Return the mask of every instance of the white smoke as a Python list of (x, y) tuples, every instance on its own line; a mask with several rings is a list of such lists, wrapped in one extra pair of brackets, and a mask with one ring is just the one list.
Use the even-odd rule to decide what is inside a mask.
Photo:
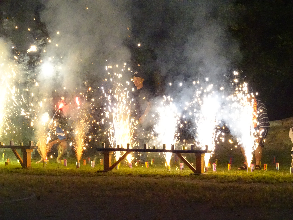
[(123, 41), (129, 34), (127, 29), (130, 24), (126, 12), (127, 2), (121, 3), (114, 1), (105, 0), (93, 1), (86, 0), (80, 1), (71, 1), (65, 0), (63, 1), (53, 0), (47, 2), (45, 9), (41, 16), (42, 20), (46, 25), (50, 37), (46, 52), (43, 54), (44, 60), (51, 58), (55, 66), (55, 71), (59, 71), (59, 76), (58, 80), (61, 80), (61, 86), (73, 91), (86, 79), (93, 79), (100, 78), (102, 68), (105, 64), (106, 59), (120, 59), (126, 61), (129, 59), (129, 52), (123, 45)]

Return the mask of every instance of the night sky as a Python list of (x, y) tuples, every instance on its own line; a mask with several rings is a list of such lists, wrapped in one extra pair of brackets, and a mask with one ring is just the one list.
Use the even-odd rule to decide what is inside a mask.
[[(280, 0), (266, 1), (253, 0), (249, 1), (206, 1), (202, 0), (194, 1), (181, 0), (171, 1), (167, 0), (145, 1), (97, 1), (94, 5), (85, 0), (78, 2), (46, 0), (1, 1), (1, 22), (0, 33), (1, 37), (12, 42), (15, 47), (11, 54), (25, 54), (31, 44), (35, 44), (44, 49), (48, 46), (45, 39), (54, 37), (54, 30), (66, 31), (67, 35), (61, 42), (67, 45), (68, 51), (72, 53), (79, 51), (79, 57), (85, 61), (75, 72), (86, 69), (88, 77), (98, 81), (99, 77), (90, 73), (103, 67), (105, 59), (114, 60), (121, 59), (130, 60), (135, 69), (138, 63), (153, 84), (154, 89), (160, 93), (167, 92), (167, 82), (181, 82), (186, 83), (199, 79), (209, 77), (210, 81), (220, 86), (230, 84), (233, 70), (240, 71), (242, 79), (249, 83), (252, 92), (259, 92), (259, 98), (266, 104), (270, 120), (279, 120), (293, 116), (293, 81), (292, 77), (293, 63), (293, 2)], [(35, 68), (40, 58), (40, 53), (29, 56), (28, 68)], [(86, 14), (82, 14), (87, 5), (91, 5)], [(16, 24), (19, 28), (15, 29)]]

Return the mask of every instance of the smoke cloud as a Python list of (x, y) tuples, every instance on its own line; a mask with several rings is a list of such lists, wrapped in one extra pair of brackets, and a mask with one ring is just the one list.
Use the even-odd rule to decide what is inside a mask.
[(41, 19), (45, 23), (49, 33), (51, 43), (47, 47), (44, 59), (51, 59), (61, 76), (59, 76), (63, 86), (71, 90), (76, 88), (82, 82), (86, 79), (88, 81), (100, 79), (102, 67), (105, 67), (105, 61), (110, 59), (115, 60), (129, 61), (129, 52), (125, 46), (123, 46), (123, 42), (129, 33), (127, 29), (130, 24), (126, 9), (128, 4), (127, 1), (120, 2), (107, 0), (91, 1), (87, 0), (83, 1), (63, 1), (53, 0), (46, 2), (45, 9), (41, 15)]

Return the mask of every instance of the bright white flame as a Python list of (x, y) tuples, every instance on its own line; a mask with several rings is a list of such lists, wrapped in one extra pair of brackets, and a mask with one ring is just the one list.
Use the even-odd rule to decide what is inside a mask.
[[(157, 109), (158, 115), (159, 113), (159, 118), (157, 123), (155, 126), (155, 131), (158, 135), (158, 139), (159, 143), (164, 144), (166, 145), (166, 149), (171, 149), (171, 145), (175, 145), (176, 139), (176, 133), (178, 122), (178, 115), (177, 110), (175, 106), (172, 102), (170, 102), (171, 98), (169, 97), (164, 97), (164, 100), (165, 99)], [(170, 161), (172, 154), (173, 153), (166, 153), (165, 156), (167, 165), (170, 166)]]
[(46, 63), (43, 63), (41, 67), (41, 71), (42, 75), (47, 76), (45, 77), (50, 77), (52, 76), (54, 72), (54, 68), (53, 64), (49, 62), (44, 62)]
[(29, 49), (27, 50), (28, 54), (30, 52), (36, 52), (37, 51), (37, 47), (35, 45), (31, 45)]
[(240, 85), (235, 89), (235, 93), (227, 98), (227, 105), (225, 105), (224, 113), (222, 113), (222, 117), (227, 124), (233, 136), (237, 137), (238, 142), (244, 150), (245, 155), (248, 167), (252, 161), (253, 153), (256, 147), (255, 137), (254, 122), (253, 118), (255, 118), (253, 106), (254, 100), (250, 94), (248, 94), (248, 87), (247, 83), (243, 83), (243, 85)]
[(41, 116), (41, 120), (43, 124), (46, 124), (49, 120), (50, 118), (48, 112), (46, 112)]
[[(213, 95), (209, 95), (209, 96), (203, 98), (199, 117), (197, 123), (197, 137), (196, 139), (199, 144), (200, 147), (204, 149), (208, 146), (208, 150), (213, 152), (215, 148), (216, 131), (217, 121), (216, 117), (218, 112), (220, 108), (220, 103), (217, 96)], [(211, 153), (206, 153), (205, 156), (205, 163), (207, 167), (211, 154)]]

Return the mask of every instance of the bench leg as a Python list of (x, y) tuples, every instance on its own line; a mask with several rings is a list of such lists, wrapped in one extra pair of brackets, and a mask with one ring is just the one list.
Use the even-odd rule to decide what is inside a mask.
[(23, 160), (16, 150), (17, 149), (13, 149), (12, 147), (12, 150), (15, 155), (19, 161), (22, 167), (23, 167)]
[(103, 152), (104, 156), (104, 171), (110, 171), (111, 164), (113, 152), (111, 151), (105, 151)]
[(184, 163), (186, 165), (195, 173), (197, 173), (197, 170), (192, 166), (193, 165), (189, 163), (180, 153), (176, 153), (176, 154)]
[(124, 152), (126, 153), (117, 160), (119, 161), (117, 161), (111, 166), (110, 166), (108, 171), (109, 171), (115, 168), (121, 161), (125, 159), (127, 155), (131, 153), (129, 150), (128, 152)]
[(196, 172), (194, 173), (200, 174), (204, 173), (204, 169), (205, 165), (204, 158), (205, 154), (201, 153), (197, 153), (195, 154), (196, 158)]
[(25, 168), (31, 168), (31, 154), (33, 150), (34, 149), (22, 149), (23, 157), (23, 162), (22, 167)]

